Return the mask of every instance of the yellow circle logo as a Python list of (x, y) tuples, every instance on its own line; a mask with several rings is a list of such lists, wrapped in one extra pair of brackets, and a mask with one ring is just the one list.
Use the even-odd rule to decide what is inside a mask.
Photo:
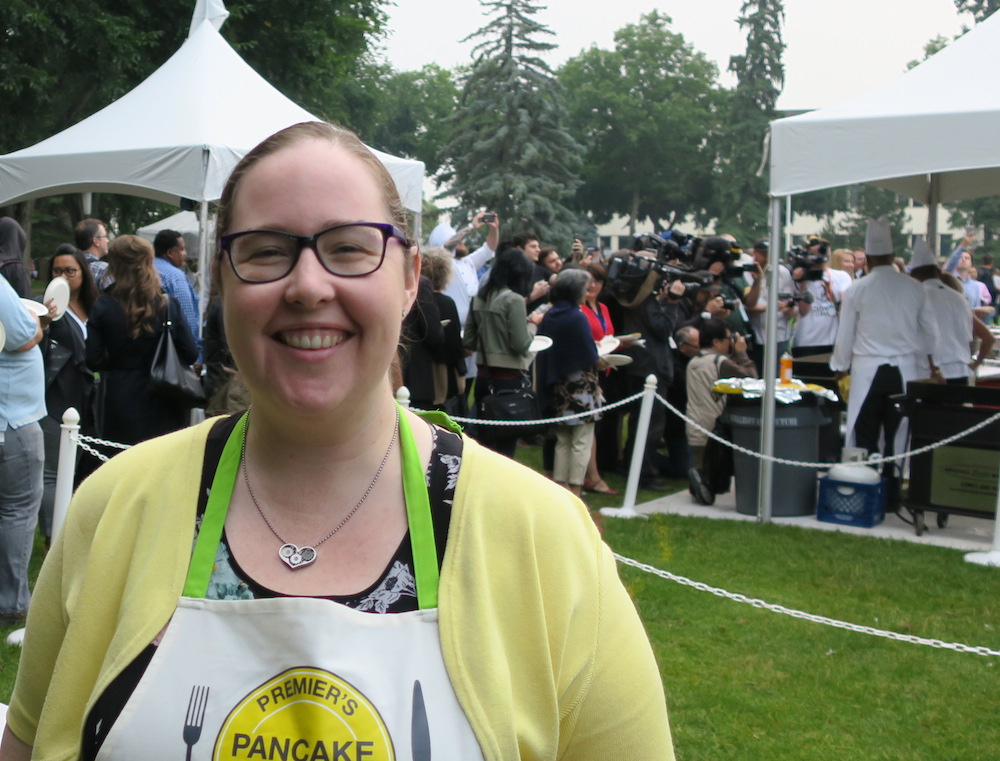
[(242, 759), (249, 761), (394, 761), (395, 756), (391, 738), (380, 714), (367, 698), (352, 685), (329, 672), (316, 668), (298, 667), (275, 676), (248, 694), (228, 715), (222, 726), (214, 747), (213, 760)]

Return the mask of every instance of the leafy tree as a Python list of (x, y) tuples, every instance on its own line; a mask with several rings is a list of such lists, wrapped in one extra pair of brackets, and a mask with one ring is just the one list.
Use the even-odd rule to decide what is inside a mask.
[(396, 72), (385, 65), (373, 70), (379, 75), (371, 81), (377, 84), (378, 99), (366, 138), (372, 146), (390, 153), (424, 161), (430, 175), (439, 170), (443, 146), (448, 143), (450, 133), (448, 119), (455, 110), (458, 102), (459, 90), (451, 72), (431, 63), (418, 71)]
[(670, 28), (671, 19), (655, 11), (616, 32), (613, 52), (593, 47), (570, 60), (560, 69), (559, 78), (569, 95), (569, 111), (575, 135), (587, 146), (582, 173), (583, 185), (577, 194), (577, 206), (592, 213), (595, 221), (606, 222), (618, 212), (630, 215), (630, 231), (635, 234), (637, 220), (648, 217), (669, 227), (689, 213), (703, 220), (713, 216), (712, 168), (714, 160), (707, 138), (719, 129), (721, 97), (717, 67)]
[(909, 243), (903, 230), (906, 219), (907, 200), (891, 191), (871, 185), (855, 186), (857, 193), (856, 203), (848, 215), (842, 229), (848, 240), (859, 246), (864, 243), (868, 218), (886, 216), (889, 220), (894, 248), (897, 254), (909, 249)]
[(738, 20), (741, 28), (747, 30), (747, 45), (744, 54), (730, 58), (729, 70), (737, 75), (737, 85), (728, 103), (729, 113), (726, 129), (720, 140), (720, 160), (718, 170), (718, 194), (720, 206), (719, 228), (752, 239), (762, 236), (767, 232), (768, 186), (766, 173), (758, 174), (769, 122), (776, 117), (776, 104), (784, 83), (782, 56), (785, 46), (782, 41), (781, 30), (784, 14), (782, 0), (744, 0)]
[(574, 215), (565, 204), (577, 187), (581, 148), (568, 131), (564, 95), (549, 66), (539, 56), (555, 46), (541, 38), (553, 33), (533, 18), (541, 8), (531, 0), (481, 0), (486, 12), (493, 15), (486, 25), (465, 39), (481, 39), (474, 49), (475, 59), (463, 82), (458, 107), (447, 123), (451, 133), (441, 155), (443, 169), (439, 176), (450, 185), (461, 209), (491, 208), (498, 212), (506, 230), (532, 229), (545, 240), (560, 243), (571, 240)]
[(989, 16), (995, 11), (1000, 8), (1000, 0), (953, 0), (958, 11), (962, 13), (971, 13), (977, 23), (982, 21)]
[(938, 35), (927, 42), (924, 46), (924, 54), (922, 58), (908, 62), (906, 67), (908, 71), (920, 64), (946, 47), (961, 35), (961, 33), (952, 38), (942, 35)]
[[(5, 106), (0, 111), (0, 154), (27, 147), (84, 119), (135, 87), (176, 51), (188, 33), (193, 3), (168, 3), (157, 0), (78, 0), (61, 3), (40, 3), (35, 0), (4, 0), (0, 50), (0, 92)], [(248, 63), (285, 94), (316, 114), (352, 123), (366, 122), (349, 113), (347, 100), (356, 62), (384, 24), (383, 0), (285, 0), (279, 4), (256, 0), (230, 4), (231, 15), (221, 31)], [(40, 199), (3, 212), (19, 218), (33, 239), (32, 220), (39, 225), (38, 247), (47, 252), (50, 241), (68, 241), (73, 223), (81, 216), (79, 195)], [(101, 193), (94, 197), (93, 215), (108, 220), (116, 231), (130, 231), (168, 208), (143, 199)], [(149, 119), (171, 119), (171, 96), (164, 95), (162, 112), (149, 114)]]

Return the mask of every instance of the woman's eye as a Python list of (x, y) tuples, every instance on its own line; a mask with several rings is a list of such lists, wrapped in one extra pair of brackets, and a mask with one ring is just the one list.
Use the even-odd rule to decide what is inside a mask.
[(259, 248), (249, 252), (248, 260), (259, 262), (263, 261), (285, 259), (290, 255), (289, 251), (285, 249), (274, 247), (268, 247), (266, 248)]

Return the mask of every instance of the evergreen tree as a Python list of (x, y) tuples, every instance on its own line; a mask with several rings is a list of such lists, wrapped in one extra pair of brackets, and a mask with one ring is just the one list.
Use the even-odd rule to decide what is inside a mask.
[(443, 149), (442, 179), (451, 184), (450, 193), (464, 210), (487, 208), (497, 211), (505, 231), (534, 230), (545, 242), (567, 246), (572, 239), (575, 216), (565, 204), (578, 186), (581, 148), (568, 131), (564, 96), (549, 67), (539, 56), (556, 45), (541, 38), (553, 32), (532, 18), (542, 7), (529, 0), (481, 0), (491, 21), (465, 39), (481, 39), (473, 52), (475, 59), (463, 83), (458, 107), (450, 120), (450, 139)]
[(747, 32), (747, 45), (744, 55), (730, 57), (729, 70), (737, 75), (737, 85), (729, 101), (727, 127), (720, 139), (720, 160), (718, 168), (718, 195), (720, 206), (718, 229), (751, 239), (765, 235), (767, 228), (768, 194), (768, 177), (766, 171), (758, 175), (764, 153), (764, 143), (770, 121), (776, 118), (776, 103), (784, 82), (782, 55), (785, 48), (781, 34), (784, 12), (781, 0), (744, 0), (738, 22)]

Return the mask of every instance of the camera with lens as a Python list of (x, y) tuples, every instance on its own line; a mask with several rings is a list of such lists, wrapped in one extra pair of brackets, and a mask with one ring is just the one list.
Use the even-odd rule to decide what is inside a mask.
[(696, 269), (708, 270), (713, 263), (720, 262), (724, 265), (724, 269), (719, 273), (722, 278), (728, 280), (739, 278), (745, 273), (753, 273), (756, 269), (754, 262), (738, 263), (742, 250), (736, 242), (724, 237), (715, 236), (699, 240), (693, 263)]
[(783, 293), (779, 293), (777, 298), (779, 302), (788, 302), (792, 305), (796, 306), (800, 303), (812, 304), (814, 300), (813, 294), (807, 290), (803, 294)]
[(823, 265), (829, 260), (828, 245), (824, 242), (814, 251), (797, 246), (789, 249), (787, 255), (788, 266), (795, 277), (795, 270), (801, 270), (802, 274), (794, 278), (799, 281), (818, 281), (823, 279)]
[[(713, 278), (709, 273), (695, 271), (681, 264), (671, 264), (659, 255), (656, 259), (632, 253), (611, 258), (608, 268), (608, 287), (614, 297), (624, 304), (635, 299), (641, 287), (652, 271), (656, 273), (655, 291), (664, 284), (680, 280), (685, 283), (685, 295), (693, 295), (701, 287), (712, 282)], [(636, 242), (648, 238), (659, 238), (663, 240), (660, 236), (651, 235), (637, 237)], [(645, 248), (644, 251), (655, 252), (655, 248)], [(664, 250), (669, 251), (671, 247), (667, 246)]]

